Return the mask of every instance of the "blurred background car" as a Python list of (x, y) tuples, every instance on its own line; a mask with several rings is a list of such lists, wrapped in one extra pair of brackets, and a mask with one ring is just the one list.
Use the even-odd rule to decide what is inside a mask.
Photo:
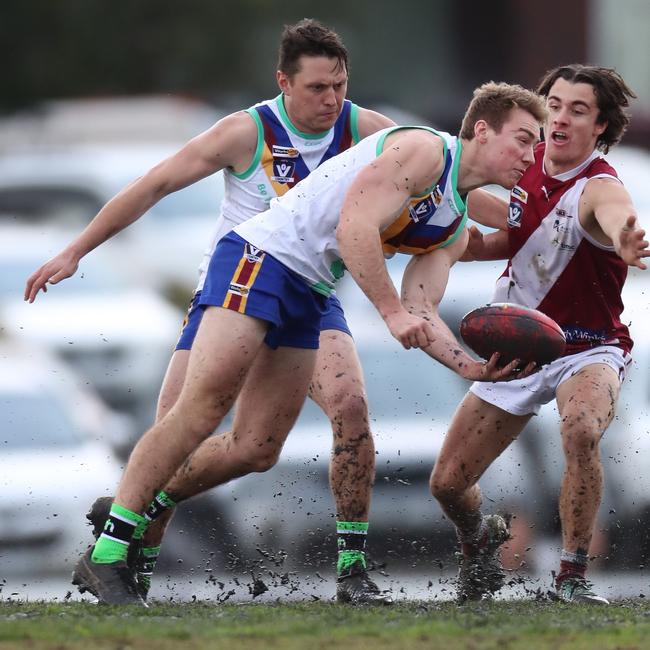
[[(0, 157), (0, 224), (30, 224), (43, 229), (53, 229), (67, 234), (68, 239), (72, 239), (86, 226), (106, 202), (125, 186), (157, 163), (175, 152), (183, 143), (131, 144), (83, 145), (55, 150), (25, 152)], [(197, 269), (205, 250), (210, 244), (223, 194), (223, 184), (219, 173), (164, 198), (138, 221), (116, 236), (122, 248), (125, 259), (137, 261), (133, 269), (139, 281), (164, 292), (186, 306), (198, 278)]]
[(148, 428), (153, 418), (158, 390), (182, 323), (183, 314), (162, 295), (137, 280), (138, 265), (126, 264), (126, 251), (117, 245), (107, 246), (93, 252), (83, 259), (75, 275), (41, 293), (32, 305), (23, 301), (23, 293), (27, 277), (68, 243), (68, 235), (38, 226), (0, 226), (0, 319), (6, 332), (26, 345), (31, 344), (44, 347), (72, 364), (112, 407), (129, 413), (137, 419), (139, 428)]
[(70, 367), (36, 345), (27, 346), (7, 336), (0, 336), (0, 421), (2, 425), (0, 442), (0, 577), (16, 573), (40, 574), (70, 570), (91, 539), (84, 515), (95, 496), (113, 491), (121, 473), (121, 465), (113, 448), (133, 436), (133, 423), (129, 418), (110, 410)]
[[(443, 442), (446, 428), (470, 384), (418, 350), (405, 351), (392, 337), (374, 309), (349, 277), (341, 285), (339, 294), (356, 341), (366, 381), (372, 429), (376, 447), (376, 477), (370, 518), (369, 545), (371, 557), (392, 567), (429, 566), (435, 559), (448, 568), (454, 565), (455, 535), (429, 490), (429, 476)], [(286, 443), (277, 466), (267, 473), (245, 477), (214, 491), (221, 494), (224, 531), (242, 558), (285, 557), (288, 565), (302, 570), (331, 564), (336, 553), (334, 507), (328, 483), (328, 467), (332, 436), (329, 422), (314, 403), (308, 400)], [(542, 408), (508, 450), (489, 468), (480, 482), (484, 495), (484, 511), (511, 514), (514, 537), (504, 551), (506, 567), (532, 573), (548, 560), (554, 563), (559, 542), (558, 496), (564, 464), (557, 410), (553, 402)], [(640, 423), (650, 421), (650, 394), (647, 373), (634, 367), (622, 390), (618, 414), (601, 444), (606, 486), (591, 553), (607, 557), (608, 567), (630, 568), (640, 561), (641, 550), (628, 531), (648, 529), (650, 522), (650, 478), (642, 467), (650, 450), (650, 440)], [(491, 299), (492, 285), (504, 267), (504, 262), (455, 264), (439, 311), (456, 335), (462, 315)], [(625, 316), (649, 310), (648, 301), (629, 284), (625, 296), (630, 305)], [(642, 335), (634, 351), (639, 353), (636, 365), (647, 369), (650, 346)], [(398, 287), (407, 258), (401, 256), (387, 263), (393, 280)]]

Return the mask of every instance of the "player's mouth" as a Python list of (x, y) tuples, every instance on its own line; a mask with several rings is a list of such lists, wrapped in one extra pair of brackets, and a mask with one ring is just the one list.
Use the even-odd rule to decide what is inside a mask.
[(560, 146), (568, 143), (569, 139), (568, 134), (564, 131), (555, 130), (551, 132), (550, 140), (555, 144)]

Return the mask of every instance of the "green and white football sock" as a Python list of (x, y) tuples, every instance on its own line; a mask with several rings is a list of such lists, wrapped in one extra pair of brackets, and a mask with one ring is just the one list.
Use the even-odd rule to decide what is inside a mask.
[(129, 545), (137, 529), (142, 528), (141, 536), (144, 531), (143, 524), (146, 528), (146, 518), (124, 507), (114, 503), (111, 507), (110, 513), (107, 519), (102, 533), (95, 544), (91, 558), (94, 563), (112, 563), (126, 560), (128, 551)]
[(144, 586), (147, 591), (150, 589), (152, 576), (159, 556), (161, 547), (159, 545), (155, 547), (145, 547), (141, 548), (136, 564), (136, 570), (138, 583)]
[(171, 496), (164, 491), (160, 491), (150, 504), (144, 514), (144, 516), (148, 522), (152, 522), (160, 516), (167, 510), (176, 507), (177, 503)]
[(347, 522), (337, 521), (337, 545), (338, 549), (337, 570), (337, 577), (344, 577), (354, 572), (358, 572), (360, 566), (363, 571), (367, 566), (365, 552), (365, 548), (368, 528), (369, 526), (368, 522)]

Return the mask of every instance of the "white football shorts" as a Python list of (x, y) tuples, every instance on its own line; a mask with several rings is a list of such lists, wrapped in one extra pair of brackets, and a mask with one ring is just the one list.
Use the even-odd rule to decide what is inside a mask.
[(541, 406), (554, 399), (558, 386), (586, 366), (594, 364), (606, 364), (616, 371), (621, 382), (624, 380), (627, 369), (632, 361), (632, 357), (616, 346), (601, 346), (581, 352), (562, 357), (544, 366), (540, 370), (528, 377), (507, 382), (474, 382), (469, 390), (483, 400), (515, 415), (537, 414)]

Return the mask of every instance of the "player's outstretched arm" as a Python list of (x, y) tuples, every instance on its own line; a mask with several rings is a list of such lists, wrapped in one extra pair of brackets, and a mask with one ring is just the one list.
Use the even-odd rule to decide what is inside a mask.
[(589, 217), (593, 216), (597, 225), (613, 244), (617, 254), (630, 266), (635, 266), (641, 269), (647, 268), (642, 259), (650, 256), (649, 244), (645, 237), (646, 233), (638, 224), (637, 214), (628, 192), (621, 184), (616, 181), (607, 179), (593, 179), (587, 185), (581, 199), (580, 214), (584, 226), (589, 231), (590, 222)]
[(509, 380), (531, 374), (533, 365), (522, 372), (517, 372), (518, 361), (516, 360), (504, 367), (498, 367), (498, 355), (494, 355), (488, 362), (476, 361), (466, 353), (452, 332), (440, 317), (438, 309), (446, 288), (450, 269), (466, 246), (467, 235), (465, 231), (451, 246), (433, 251), (427, 254), (413, 257), (406, 269), (402, 284), (402, 303), (409, 312), (422, 318), (431, 324), (433, 336), (428, 345), (422, 348), (428, 355), (468, 380), (489, 381)]
[(442, 141), (436, 136), (421, 130), (409, 130), (390, 135), (383, 153), (359, 172), (348, 190), (344, 200), (337, 230), (337, 237), (342, 257), (347, 269), (381, 315), (392, 334), (405, 348), (425, 346), (433, 335), (429, 322), (411, 314), (402, 306), (397, 292), (387, 272), (381, 242), (381, 232), (397, 218), (411, 196), (416, 196), (438, 179), (442, 169)]
[(54, 284), (74, 274), (82, 257), (107, 240), (134, 222), (166, 195), (188, 186), (226, 167), (232, 167), (238, 170), (244, 170), (252, 159), (257, 144), (257, 129), (254, 122), (248, 114), (241, 112), (223, 118), (212, 127), (189, 142), (174, 155), (162, 161), (122, 190), (104, 206), (88, 225), (64, 250), (34, 272), (27, 280), (23, 299), (33, 302), (40, 290), (46, 291), (47, 283)]

